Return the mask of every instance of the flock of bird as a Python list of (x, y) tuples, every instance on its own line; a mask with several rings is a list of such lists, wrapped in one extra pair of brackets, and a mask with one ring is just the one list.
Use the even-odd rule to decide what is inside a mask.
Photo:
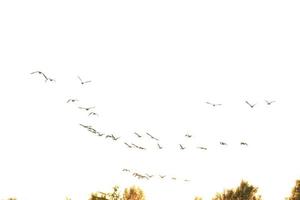
[[(157, 175), (146, 173), (137, 172), (126, 168), (124, 168), (123, 167), (122, 172), (127, 173), (132, 173), (132, 176), (137, 178), (140, 179), (150, 180), (151, 179), (157, 177), (160, 179), (166, 179), (168, 177), (172, 180), (180, 180), (179, 178), (172, 176), (168, 176), (164, 174), (165, 175), (159, 174)], [(192, 180), (186, 179), (181, 179), (185, 182), (189, 182)]]
[[(113, 134), (108, 134), (101, 132), (97, 131), (93, 126), (89, 125), (85, 125), (80, 123), (79, 125), (88, 131), (95, 135), (99, 137), (103, 137), (106, 139), (110, 139), (115, 142), (120, 141), (121, 137)], [(161, 142), (159, 138), (147, 132), (144, 135), (140, 133), (134, 132), (132, 134), (137, 138), (147, 138), (153, 142), (155, 142), (158, 150), (165, 149)], [(147, 148), (138, 144), (124, 140), (122, 143), (128, 148), (131, 149), (146, 150)], [(87, 116), (99, 116), (97, 112), (95, 112), (95, 106), (89, 107), (78, 106), (78, 109), (82, 110), (88, 113)], [(44, 73), (40, 71), (36, 71), (29, 73), (32, 75), (36, 74), (41, 76), (45, 81), (56, 82), (55, 79), (51, 78)], [(149, 179), (155, 176), (154, 175), (144, 174), (136, 172), (133, 172), (133, 176), (139, 179)], [(93, 82), (90, 80), (82, 80), (80, 76), (77, 76), (80, 84), (83, 85)], [(204, 103), (210, 106), (215, 107), (222, 106), (222, 103), (214, 103), (206, 101)], [(253, 110), (258, 103), (250, 103), (249, 101), (245, 101), (245, 104), (249, 106)], [(72, 103), (76, 103), (80, 100), (71, 98), (65, 102), (69, 104)], [(178, 149), (184, 151), (187, 147), (182, 144), (178, 144)], [(204, 146), (196, 146), (196, 148), (205, 151), (209, 149)], [(265, 104), (269, 106), (276, 102), (272, 101), (265, 100)], [(226, 142), (220, 140), (219, 145), (224, 146), (229, 146)], [(243, 141), (239, 143), (242, 146), (248, 146), (248, 142)], [(185, 134), (184, 137), (188, 139), (194, 136), (190, 134)], [(158, 175), (161, 179), (165, 178), (165, 175)], [(130, 172), (130, 169), (123, 169), (124, 172)], [(176, 180), (175, 176), (170, 179)], [(187, 178), (185, 181), (189, 181)]]

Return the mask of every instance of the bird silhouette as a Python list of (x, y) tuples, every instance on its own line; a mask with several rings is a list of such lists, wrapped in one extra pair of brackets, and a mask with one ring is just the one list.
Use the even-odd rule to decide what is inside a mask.
[(90, 83), (91, 81), (92, 80), (84, 81), (78, 76), (77, 76), (81, 83), (83, 85), (87, 83)]
[(176, 177), (172, 177), (172, 180), (176, 180)]
[(207, 148), (205, 147), (199, 146), (201, 147), (196, 147), (202, 150), (207, 150)]
[(161, 179), (165, 178), (167, 176), (165, 175), (159, 175)]
[(130, 170), (125, 168), (121, 170), (124, 172), (130, 172)]
[(223, 105), (221, 104), (217, 104), (209, 102), (205, 102), (205, 103), (210, 105), (214, 107)]
[(185, 137), (190, 138), (192, 137), (192, 135), (186, 134)]
[(159, 141), (159, 139), (146, 132), (147, 135), (151, 137), (149, 138)]
[(130, 144), (136, 148), (138, 148), (140, 147), (133, 143)]
[(179, 144), (181, 150), (183, 150), (187, 147), (183, 147), (182, 144)]
[(143, 137), (136, 132), (132, 133), (134, 134), (139, 138)]
[(125, 142), (124, 143), (128, 148), (132, 148), (132, 146)]
[(98, 132), (97, 131), (97, 135), (101, 137), (102, 136), (106, 134), (102, 134)]
[(91, 112), (87, 115), (90, 116), (100, 116), (95, 112)]
[(39, 71), (35, 71), (30, 73), (31, 74), (36, 74), (36, 73), (43, 76), (45, 79), (45, 83), (48, 79), (48, 78), (43, 72)]
[(150, 175), (146, 173), (145, 175), (149, 178), (151, 178), (155, 175)]
[(190, 182), (190, 180), (188, 179), (183, 180), (186, 182)]
[(220, 142), (220, 145), (226, 145), (228, 144), (224, 142)]
[(277, 101), (269, 101), (265, 100), (266, 104), (269, 105), (270, 105), (276, 102)]
[(46, 81), (49, 80), (51, 82), (56, 82), (56, 80), (48, 77)]
[(81, 126), (88, 129), (89, 128), (93, 127), (89, 125), (78, 124)]
[(73, 103), (78, 101), (80, 100), (74, 99), (68, 99), (67, 102), (68, 103), (72, 102)]
[(79, 106), (78, 108), (86, 111), (91, 111), (89, 110), (96, 108), (94, 107), (83, 107)]
[(240, 145), (248, 146), (249, 145), (245, 142), (241, 142)]
[(162, 149), (163, 148), (158, 142), (157, 144), (159, 149)]
[(116, 141), (121, 137), (117, 137), (112, 134), (111, 135), (113, 140)]
[(252, 108), (255, 108), (253, 107), (257, 104), (251, 104), (247, 101), (244, 102)]

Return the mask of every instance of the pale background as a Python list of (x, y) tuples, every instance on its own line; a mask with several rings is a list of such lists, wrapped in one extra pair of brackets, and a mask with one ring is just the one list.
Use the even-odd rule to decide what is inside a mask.
[[(168, 1), (164, 0), (140, 1), (83, 1), (73, 0), (33, 1), (12, 1), (0, 1), (0, 73), (1, 77), (0, 180), (0, 200), (13, 196), (21, 200), (37, 200), (42, 198), (46, 200), (63, 199), (68, 196), (75, 200), (86, 200), (92, 191), (110, 191), (114, 185), (120, 185), (121, 189), (135, 184), (143, 188), (149, 200), (192, 199), (198, 194), (208, 200), (216, 193), (237, 186), (242, 178), (260, 188), (260, 192), (266, 200), (278, 200), (288, 196), (295, 180), (300, 177), (299, 142), (300, 129), (299, 125), (300, 107), (299, 85), (300, 1), (231, 1)], [(166, 181), (156, 177), (148, 181), (140, 180), (122, 172), (122, 167), (152, 174), (167, 174)], [(80, 127), (79, 123), (92, 125), (102, 132), (121, 136), (120, 141), (116, 142), (95, 136)], [(159, 152), (154, 141), (146, 138), (139, 140), (133, 135), (134, 130), (143, 135), (147, 131), (160, 139), (164, 149)], [(133, 151), (126, 148), (122, 141), (135, 142), (148, 148), (146, 152)], [(95, 106), (100, 117), (88, 117), (86, 112), (79, 110), (76, 106)], [(45, 83), (41, 77), (29, 73), (38, 69), (55, 79), (56, 83)], [(78, 75), (93, 82), (82, 87), (77, 79)], [(258, 104), (253, 110), (244, 103), (245, 99)], [(79, 98), (79, 102), (75, 104), (66, 104), (67, 98)], [(224, 104), (216, 108), (206, 105), (205, 101)], [(277, 101), (271, 107), (265, 104), (264, 99)], [(187, 146), (186, 151), (180, 151), (178, 147), (179, 142)], [(242, 140), (250, 144), (246, 148), (239, 145)], [(204, 151), (194, 148), (201, 145), (209, 149)], [(228, 142), (228, 147), (219, 146), (220, 141)], [(192, 139), (184, 138), (185, 133), (193, 134)], [(171, 176), (179, 177), (177, 181), (170, 180)], [(183, 182), (186, 177), (192, 182)]]

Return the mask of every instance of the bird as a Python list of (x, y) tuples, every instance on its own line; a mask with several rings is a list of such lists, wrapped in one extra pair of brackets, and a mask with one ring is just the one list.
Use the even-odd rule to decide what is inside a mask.
[(133, 143), (130, 144), (136, 148), (139, 148), (139, 146), (138, 146)]
[(172, 180), (176, 180), (176, 177), (172, 177)]
[(112, 138), (112, 135), (106, 135), (105, 139), (106, 138)]
[(117, 137), (112, 134), (111, 135), (113, 140), (116, 141), (121, 137)]
[(93, 128), (89, 127), (88, 130), (89, 131), (95, 134), (99, 133)]
[(87, 115), (90, 116), (100, 116), (95, 112), (91, 112)]
[(156, 138), (150, 134), (146, 132), (146, 134), (152, 138), (153, 139), (158, 141), (160, 140)]
[(162, 149), (163, 148), (158, 142), (157, 144), (159, 149)]
[(161, 179), (165, 178), (166, 175), (159, 175)]
[(270, 105), (276, 102), (277, 101), (269, 101), (265, 100), (266, 104), (269, 105)]
[(51, 82), (56, 82), (56, 80), (48, 77), (46, 81), (49, 80)]
[(151, 178), (155, 175), (150, 175), (146, 173), (145, 175), (149, 178)]
[(138, 137), (140, 138), (143, 137), (136, 132), (132, 133), (134, 134)]
[(89, 128), (91, 128), (91, 126), (89, 125), (78, 124), (81, 126), (88, 129)]
[(224, 142), (220, 142), (220, 145), (226, 145), (228, 144)]
[(68, 98), (67, 103), (73, 102), (72, 103), (79, 101), (78, 99), (69, 99)]
[(90, 83), (91, 81), (92, 80), (84, 81), (78, 76), (77, 76), (81, 83), (83, 85), (87, 83)]
[(223, 105), (221, 104), (217, 104), (209, 102), (205, 102), (205, 103), (210, 105), (214, 107)]
[(202, 150), (207, 150), (207, 148), (205, 147), (199, 146), (201, 147), (196, 147)]
[(87, 111), (91, 111), (89, 110), (96, 108), (94, 107), (82, 107), (80, 106), (77, 108), (82, 109)]
[(132, 146), (125, 142), (124, 143), (128, 148), (132, 148)]
[(146, 150), (146, 148), (139, 146), (138, 148), (142, 150)]
[(41, 75), (45, 78), (45, 83), (48, 79), (48, 78), (43, 72), (39, 71), (35, 71), (30, 73), (31, 74), (36, 74), (37, 73)]
[(244, 102), (247, 104), (252, 108), (255, 108), (253, 107), (257, 104), (251, 104), (247, 101)]
[(185, 137), (190, 138), (192, 137), (192, 135), (186, 134)]
[(125, 168), (121, 170), (125, 172), (130, 172), (130, 170)]
[(183, 147), (182, 144), (179, 144), (181, 150), (183, 150), (187, 147)]
[(249, 145), (245, 142), (241, 142), (240, 145), (248, 146)]
[(190, 180), (188, 179), (183, 180), (186, 182), (190, 182)]
[(102, 134), (98, 132), (97, 131), (97, 135), (101, 137), (102, 136), (106, 134)]

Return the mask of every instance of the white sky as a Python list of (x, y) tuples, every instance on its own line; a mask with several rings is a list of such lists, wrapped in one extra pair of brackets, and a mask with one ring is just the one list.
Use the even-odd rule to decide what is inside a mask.
[[(0, 162), (0, 199), (15, 196), (21, 200), (38, 200), (42, 194), (44, 200), (63, 199), (68, 195), (74, 200), (88, 199), (89, 193), (100, 190), (109, 192), (116, 183), (123, 188), (134, 184), (141, 186), (149, 200), (182, 199), (192, 199), (197, 195), (209, 199), (217, 192), (237, 186), (242, 178), (259, 187), (265, 200), (280, 200), (289, 194), (295, 180), (300, 177), (299, 142), (299, 87), (300, 1), (231, 1), (156, 1), (69, 1), (65, 0), (41, 1), (24, 1), (0, 1), (0, 56), (1, 94)], [(164, 181), (157, 178), (148, 181), (138, 180), (121, 171), (123, 167), (147, 173), (168, 175)], [(80, 127), (79, 123), (88, 124), (107, 134), (114, 133), (122, 138), (116, 142), (95, 136)], [(133, 135), (135, 131), (143, 135), (148, 132), (159, 138), (164, 149), (159, 151), (152, 140), (144, 138), (140, 140)], [(86, 112), (79, 110), (76, 106), (96, 106), (99, 117), (88, 117)], [(128, 150), (122, 141), (134, 142), (148, 148), (145, 152)], [(50, 77), (56, 79), (56, 83), (46, 83), (37, 75), (29, 75), (34, 70), (40, 70)], [(206, 101), (222, 103), (221, 107), (213, 108), (205, 104)], [(78, 75), (92, 83), (81, 86), (77, 78)], [(65, 104), (69, 98), (79, 98), (79, 102), (75, 104)], [(258, 105), (252, 110), (245, 104), (245, 99)], [(264, 99), (277, 101), (271, 106), (266, 106)], [(179, 142), (187, 146), (186, 151), (180, 151), (178, 147)], [(208, 147), (206, 152), (194, 148), (200, 145)], [(249, 144), (248, 148), (243, 148), (239, 144), (243, 140)], [(229, 147), (220, 147), (219, 141), (226, 141)], [(187, 132), (193, 135), (192, 140), (184, 137)], [(173, 176), (179, 177), (178, 181), (169, 180)], [(187, 183), (181, 180), (186, 178), (192, 181)]]

